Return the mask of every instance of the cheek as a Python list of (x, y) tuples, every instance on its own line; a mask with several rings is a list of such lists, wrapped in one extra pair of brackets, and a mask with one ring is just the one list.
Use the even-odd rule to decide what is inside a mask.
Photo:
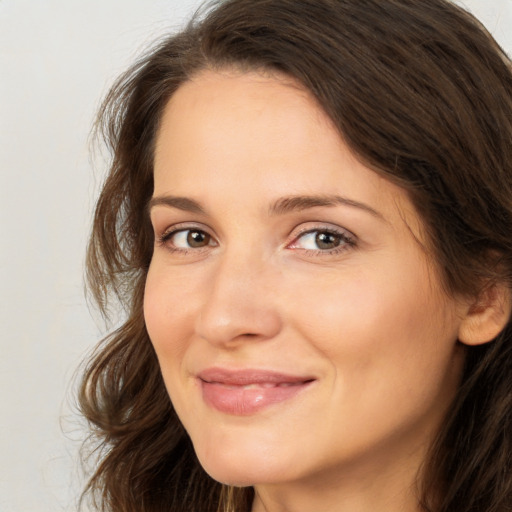
[[(437, 341), (439, 337), (454, 339), (457, 331), (454, 304), (442, 293), (437, 279), (427, 267), (418, 262), (421, 258), (413, 260), (395, 258), (381, 260), (378, 268), (355, 268), (343, 273), (337, 277), (331, 276), (329, 280), (316, 287), (317, 293), (305, 295), (306, 300), (302, 305), (303, 310), (311, 312), (307, 316), (326, 333), (326, 339), (332, 339), (333, 349), (341, 343), (356, 347), (371, 346), (378, 342), (389, 348), (403, 344), (408, 346), (426, 339)], [(335, 332), (353, 334), (340, 340)]]
[(300, 313), (295, 317), (300, 319), (299, 328), (303, 334), (330, 363), (338, 379), (343, 382), (343, 389), (347, 392), (347, 387), (358, 396), (366, 389), (397, 390), (414, 388), (420, 393), (424, 392), (424, 387), (436, 386), (451, 369), (459, 322), (454, 313), (454, 306), (442, 293), (432, 288), (432, 280), (426, 268), (418, 270), (417, 259), (412, 266), (414, 271), (408, 272), (407, 262), (381, 267), (375, 272), (355, 272), (349, 277), (331, 280), (316, 288), (319, 292), (305, 295), (296, 301), (292, 308)]
[(329, 426), (332, 440), (343, 432), (344, 438), (351, 439), (352, 449), (356, 450), (375, 439), (384, 438), (394, 432), (400, 438), (405, 432), (433, 431), (445, 415), (459, 382), (463, 360), (462, 355), (456, 348), (457, 321), (450, 313), (450, 304), (440, 295), (432, 293), (426, 281), (412, 279), (408, 282), (389, 279), (361, 278), (338, 283), (327, 293), (327, 287), (323, 288), (324, 298), (322, 302), (310, 296), (301, 303), (302, 318), (309, 318), (299, 324), (303, 334), (331, 367), (331, 406), (325, 408), (323, 415), (324, 424)]
[(193, 335), (194, 321), (194, 293), (190, 292), (191, 286), (185, 279), (180, 279), (176, 272), (167, 272), (157, 264), (150, 267), (146, 282), (144, 301), (144, 316), (148, 333), (158, 359), (163, 379), (174, 408), (180, 418), (194, 417), (194, 411), (190, 409), (190, 405), (186, 395), (193, 391), (189, 388), (192, 384), (184, 365)]
[(186, 283), (180, 283), (169, 277), (169, 273), (162, 272), (157, 265), (152, 265), (149, 270), (146, 282), (144, 300), (144, 316), (148, 333), (161, 364), (167, 365), (179, 362), (186, 348), (186, 344), (192, 325), (191, 297), (188, 296)]

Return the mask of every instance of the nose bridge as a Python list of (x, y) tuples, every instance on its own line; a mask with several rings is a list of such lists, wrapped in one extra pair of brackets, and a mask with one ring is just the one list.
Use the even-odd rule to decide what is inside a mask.
[(275, 272), (271, 265), (264, 263), (262, 255), (247, 248), (227, 250), (220, 256), (212, 267), (210, 274), (211, 281), (207, 285), (207, 292), (197, 319), (196, 331), (200, 336), (215, 344), (232, 344), (249, 338), (262, 340), (271, 338), (279, 332), (281, 325), (278, 309), (271, 296)]

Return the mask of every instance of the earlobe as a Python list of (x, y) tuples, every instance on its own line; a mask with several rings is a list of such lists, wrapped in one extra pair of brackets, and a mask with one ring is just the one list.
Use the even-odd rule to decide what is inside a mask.
[(477, 298), (469, 307), (459, 327), (459, 341), (467, 345), (473, 346), (483, 344), (492, 341), (505, 327), (510, 318), (512, 306), (511, 289), (503, 283), (496, 283), (491, 286), (487, 287), (481, 292)]

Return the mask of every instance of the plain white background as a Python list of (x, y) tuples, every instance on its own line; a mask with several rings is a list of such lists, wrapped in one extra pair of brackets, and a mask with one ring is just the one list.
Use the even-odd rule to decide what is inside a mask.
[[(72, 380), (79, 362), (102, 334), (102, 325), (94, 321), (88, 309), (83, 292), (83, 258), (94, 200), (103, 176), (101, 162), (92, 165), (87, 145), (95, 111), (113, 79), (127, 67), (147, 44), (166, 31), (182, 26), (199, 4), (198, 0), (0, 0), (0, 283), (2, 294), (0, 309), (1, 332), (0, 355), (0, 512), (43, 512), (74, 511), (81, 484), (77, 452), (82, 432), (79, 419), (73, 412)], [(463, 3), (484, 22), (505, 49), (512, 55), (512, 0), (467, 0)]]

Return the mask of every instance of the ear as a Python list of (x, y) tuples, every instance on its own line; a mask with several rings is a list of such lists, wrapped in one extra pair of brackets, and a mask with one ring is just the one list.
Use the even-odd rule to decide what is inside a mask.
[(490, 286), (484, 288), (475, 301), (471, 303), (459, 327), (459, 341), (467, 345), (473, 346), (483, 344), (491, 341), (503, 330), (510, 318), (512, 305), (511, 290), (503, 283), (495, 283)]

